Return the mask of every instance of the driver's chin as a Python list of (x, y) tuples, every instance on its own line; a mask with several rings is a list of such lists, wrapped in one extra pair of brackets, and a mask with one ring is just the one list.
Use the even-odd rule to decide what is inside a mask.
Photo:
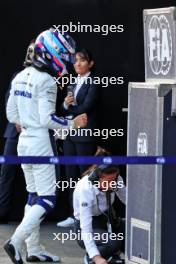
[(77, 75), (78, 74), (82, 74), (82, 71), (80, 70), (76, 70)]

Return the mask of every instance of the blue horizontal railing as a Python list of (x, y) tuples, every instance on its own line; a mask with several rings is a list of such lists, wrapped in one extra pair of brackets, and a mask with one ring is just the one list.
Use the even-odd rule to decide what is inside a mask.
[(107, 156), (55, 156), (0, 156), (0, 164), (65, 164), (69, 165), (74, 164), (124, 164), (142, 164), (146, 165), (153, 164), (176, 164), (176, 156)]

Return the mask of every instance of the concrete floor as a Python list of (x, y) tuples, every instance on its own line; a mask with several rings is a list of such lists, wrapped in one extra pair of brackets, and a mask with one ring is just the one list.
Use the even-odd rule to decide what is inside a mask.
[[(85, 252), (78, 246), (76, 241), (72, 241), (69, 239), (67, 240), (63, 243), (56, 238), (57, 237), (53, 233), (57, 234), (57, 236), (60, 240), (62, 234), (67, 234), (71, 232), (69, 228), (58, 228), (54, 223), (52, 224), (43, 224), (41, 228), (41, 243), (45, 246), (47, 250), (56, 255), (59, 255), (61, 258), (61, 263), (66, 264), (83, 264), (83, 257)], [(0, 264), (9, 264), (13, 263), (11, 261), (4, 250), (3, 247), (4, 242), (12, 235), (16, 227), (16, 223), (11, 223), (7, 225), (0, 225)], [(23, 250), (24, 259), (23, 257), (25, 263), (25, 247)], [(59, 236), (58, 233), (62, 233)]]

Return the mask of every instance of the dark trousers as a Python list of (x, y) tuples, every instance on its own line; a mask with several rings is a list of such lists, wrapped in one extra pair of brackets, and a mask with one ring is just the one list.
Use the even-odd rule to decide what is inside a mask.
[[(16, 165), (6, 164), (2, 164), (1, 168), (0, 179), (0, 218), (6, 218), (11, 208), (11, 205), (13, 193), (13, 184), (16, 176), (19, 170), (19, 167), (21, 166)], [(15, 156), (17, 155), (17, 151), (18, 137), (14, 138), (7, 138), (5, 144), (4, 151), (3, 155), (8, 156), (8, 155)]]
[[(86, 156), (90, 156), (95, 154), (96, 148), (96, 144), (94, 141), (86, 142), (74, 142), (69, 139), (66, 139), (63, 143), (64, 156), (82, 156), (80, 155)], [(66, 166), (65, 167), (65, 171), (67, 180), (69, 183), (71, 179), (76, 182), (77, 182), (79, 177), (80, 179), (82, 174), (89, 166), (90, 165), (68, 165)], [(74, 189), (70, 187), (69, 192), (69, 210), (70, 216), (73, 216), (73, 193)]]
[[(123, 248), (123, 247), (125, 236), (125, 223), (121, 221), (118, 228), (114, 234), (113, 236), (107, 232), (107, 218), (104, 214), (99, 216), (94, 216), (92, 220), (93, 232), (95, 236), (95, 242), (100, 254), (103, 258), (107, 259), (113, 255)], [(75, 220), (75, 233), (78, 233), (77, 238), (80, 238), (81, 229), (80, 228), (80, 222), (77, 220)], [(76, 239), (78, 244), (81, 248), (85, 249), (84, 241), (80, 239)], [(119, 233), (123, 233), (123, 237), (124, 239), (122, 240), (117, 239)], [(101, 239), (97, 239), (97, 233), (98, 235), (99, 233), (98, 238)], [(116, 233), (117, 237), (115, 239), (115, 235)], [(122, 237), (122, 235), (118, 237)]]

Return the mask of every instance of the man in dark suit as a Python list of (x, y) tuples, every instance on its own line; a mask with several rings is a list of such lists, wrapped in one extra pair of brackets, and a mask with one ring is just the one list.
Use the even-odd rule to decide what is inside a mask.
[[(11, 208), (11, 204), (13, 193), (13, 185), (15, 177), (20, 166), (7, 164), (3, 164), (1, 165), (0, 184), (0, 223), (6, 223), (8, 220), (8, 215)], [(4, 134), (4, 138), (6, 139), (3, 155), (6, 156), (17, 156), (17, 150), (18, 138), (20, 131), (20, 127), (16, 126), (12, 123), (8, 123)], [(9, 96), (10, 88), (9, 89), (6, 95), (5, 101), (7, 102), (8, 96)]]
[[(0, 177), (0, 223), (6, 223), (8, 222), (9, 214), (11, 208), (11, 204), (13, 196), (13, 185), (15, 178), (20, 169), (21, 170), (20, 166), (11, 164), (2, 164), (1, 168)], [(8, 123), (4, 134), (4, 138), (6, 139), (3, 155), (6, 156), (17, 156), (17, 147), (19, 134), (21, 130), (19, 126), (11, 123)], [(27, 50), (26, 57), (24, 62), (24, 66), (26, 67), (30, 65), (32, 56), (33, 56), (34, 40), (32, 40)], [(6, 105), (9, 97), (11, 86), (11, 84), (5, 96), (5, 105)], [(16, 75), (15, 73), (12, 78), (13, 79)], [(22, 171), (19, 173), (22, 174)]]

